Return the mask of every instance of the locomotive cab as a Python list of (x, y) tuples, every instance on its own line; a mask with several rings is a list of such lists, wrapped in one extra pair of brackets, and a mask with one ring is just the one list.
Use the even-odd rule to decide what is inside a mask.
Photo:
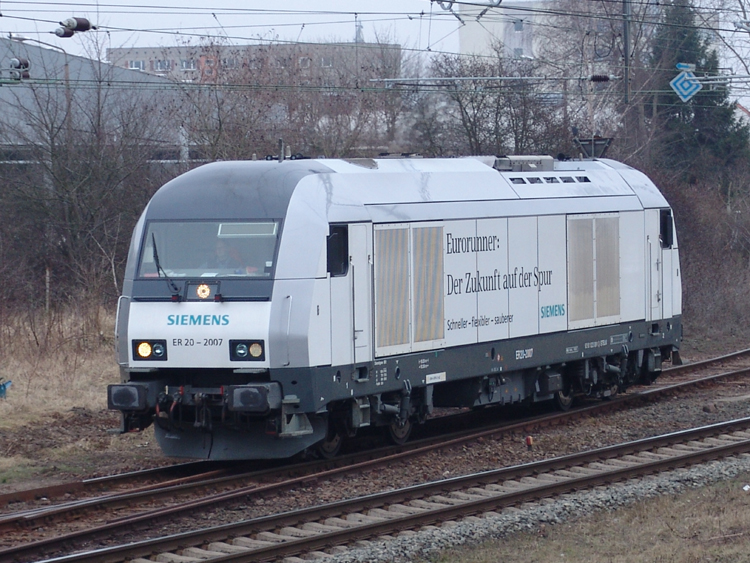
[[(243, 178), (235, 163), (226, 163), (219, 175), (211, 172), (212, 165), (198, 169), (165, 185), (150, 202), (137, 226), (132, 239), (123, 294), (118, 305), (117, 348), (123, 383), (109, 387), (108, 406), (123, 412), (122, 431), (141, 430), (155, 422), (158, 440), (167, 454), (191, 457), (287, 457), (325, 438), (325, 423), (299, 412), (300, 396), (309, 401), (309, 391), (294, 391), (301, 379), (289, 376), (283, 382), (271, 376), (271, 366), (289, 366), (292, 296), (274, 306), (273, 295), (293, 285), (297, 306), (317, 277), (326, 280), (325, 265), (304, 258), (312, 253), (325, 257), (325, 237), (310, 237), (310, 245), (290, 245), (279, 269), (278, 261), (289, 201), (299, 179), (311, 171), (288, 170), (264, 163), (267, 173), (264, 178)], [(304, 221), (292, 219), (290, 228), (305, 228)], [(285, 346), (274, 348), (273, 340), (282, 336)], [(279, 439), (296, 437), (292, 442)]]

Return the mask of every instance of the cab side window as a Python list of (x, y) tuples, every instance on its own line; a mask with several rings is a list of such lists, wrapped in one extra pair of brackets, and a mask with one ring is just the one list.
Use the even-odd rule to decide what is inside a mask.
[(327, 238), (327, 270), (331, 277), (343, 276), (347, 275), (349, 262), (348, 243), (348, 227), (345, 225), (331, 225), (329, 229), (329, 234)]
[(662, 248), (670, 248), (674, 245), (673, 228), (672, 209), (664, 209), (660, 211), (660, 239)]

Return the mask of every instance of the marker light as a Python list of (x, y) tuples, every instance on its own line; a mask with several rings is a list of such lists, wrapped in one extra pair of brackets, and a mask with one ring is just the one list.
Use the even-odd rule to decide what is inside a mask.
[(159, 343), (155, 343), (152, 347), (152, 351), (155, 358), (160, 358), (164, 356), (165, 352), (165, 348), (163, 345)]
[(138, 355), (142, 358), (148, 358), (152, 353), (152, 349), (151, 345), (147, 342), (143, 342), (138, 345), (137, 349)]
[(196, 289), (196, 295), (201, 299), (207, 299), (211, 294), (211, 288), (206, 284), (200, 284)]
[(256, 342), (250, 345), (249, 351), (250, 355), (254, 358), (258, 358), (262, 355), (263, 351), (262, 346), (258, 343)]

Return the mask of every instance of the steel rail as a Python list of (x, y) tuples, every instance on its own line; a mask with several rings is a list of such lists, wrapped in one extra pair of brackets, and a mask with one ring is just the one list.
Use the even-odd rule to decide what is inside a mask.
[[(543, 426), (547, 426), (605, 411), (624, 407), (631, 402), (645, 400), (650, 401), (661, 395), (708, 381), (750, 374), (750, 367), (738, 371), (723, 373), (659, 388), (646, 390), (635, 394), (619, 396), (610, 401), (602, 402), (572, 411), (539, 417), (534, 417), (510, 424), (496, 425), (486, 429), (463, 431), (452, 435), (412, 442), (402, 446), (381, 449), (385, 456), (380, 456), (374, 451), (354, 455), (364, 455), (366, 461), (357, 461), (336, 465), (334, 469), (315, 472), (316, 466), (343, 463), (336, 460), (310, 463), (310, 471), (301, 476), (277, 483), (249, 486), (168, 507), (151, 510), (118, 519), (80, 531), (19, 546), (0, 550), (0, 558), (7, 554), (19, 553), (26, 548), (53, 550), (54, 546), (109, 537), (119, 531), (126, 531), (136, 524), (153, 523), (173, 518), (177, 515), (209, 507), (236, 501), (249, 494), (255, 495), (276, 493), (323, 478), (329, 478), (338, 474), (366, 469), (423, 454), (427, 452), (462, 444), (474, 439), (522, 430), (526, 431)], [(27, 526), (48, 525), (55, 517), (54, 507), (47, 513), (41, 511), (16, 521)], [(118, 496), (96, 499), (89, 505), (100, 507), (122, 505), (124, 497), (129, 497), (129, 492)], [(155, 495), (171, 494), (175, 491), (156, 490)], [(198, 482), (187, 487), (202, 487), (207, 485)], [(131, 498), (148, 496), (147, 492)], [(275, 469), (261, 472), (279, 472)], [(77, 512), (83, 508), (73, 507)], [(291, 470), (300, 470), (298, 465)]]
[[(365, 468), (409, 455), (418, 455), (428, 450), (437, 443), (445, 442), (446, 438), (452, 443), (461, 443), (475, 434), (480, 428), (456, 432), (436, 438), (417, 440), (404, 445), (381, 448), (328, 460), (313, 461), (284, 468), (273, 468), (230, 475), (224, 475), (228, 470), (216, 470), (170, 481), (144, 486), (124, 492), (113, 493), (93, 498), (76, 500), (4, 515), (0, 514), (0, 532), (21, 527), (28, 528), (44, 524), (48, 525), (63, 516), (79, 514), (83, 511), (128, 506), (134, 501), (167, 498), (174, 499), (177, 495), (206, 488), (251, 480), (257, 481), (270, 476), (277, 477), (284, 474), (303, 474), (297, 478), (289, 478), (285, 482), (265, 486), (258, 484), (242, 487), (233, 495), (233, 491), (226, 493), (230, 499), (260, 490), (276, 491), (322, 476), (331, 476), (339, 472)], [(221, 494), (209, 496), (197, 506), (204, 506), (221, 502), (225, 497)], [(512, 424), (514, 428), (519, 424), (533, 420), (534, 418)], [(161, 509), (148, 511), (155, 516)], [(191, 502), (180, 506), (193, 506)]]
[[(0, 494), (0, 507), (16, 503), (34, 501), (44, 498), (48, 499), (63, 496), (67, 494), (79, 494), (87, 491), (111, 487), (118, 484), (155, 478), (160, 479), (162, 475), (169, 476), (174, 473), (189, 473), (184, 477), (176, 477), (167, 481), (166, 485), (173, 485), (182, 481), (187, 482), (202, 477), (194, 471), (204, 471), (204, 466), (218, 465), (215, 461), (205, 460), (201, 461), (183, 463), (120, 474), (104, 476), (37, 488), (16, 491)], [(750, 354), (750, 348), (717, 357), (668, 368), (663, 371), (664, 376), (691, 370), (734, 359)], [(165, 483), (155, 483), (153, 487), (165, 486)], [(224, 470), (220, 468), (215, 471)]]
[(77, 494), (90, 490), (100, 489), (127, 482), (158, 478), (163, 475), (169, 478), (172, 474), (189, 473), (184, 477), (173, 477), (170, 481), (189, 480), (201, 475), (195, 471), (204, 471), (204, 466), (217, 465), (212, 461), (200, 461), (175, 464), (168, 466), (99, 477), (36, 488), (16, 491), (0, 494), (0, 507), (15, 503), (34, 501), (43, 498), (50, 498), (62, 496), (69, 494)]
[[(87, 562), (91, 561), (114, 562), (203, 545), (209, 542), (301, 525), (327, 518), (334, 518), (441, 494), (469, 489), (478, 485), (493, 484), (586, 465), (593, 462), (604, 461), (750, 428), (750, 417), (626, 443), (542, 461), (429, 483), (305, 509), (259, 518), (238, 523), (141, 542), (50, 559), (45, 563)], [(210, 563), (222, 563), (248, 561), (266, 561), (404, 530), (493, 510), (567, 492), (615, 482), (646, 474), (669, 470), (732, 455), (750, 452), (750, 439), (741, 439), (728, 444), (715, 445), (701, 450), (647, 461), (627, 467), (615, 466), (593, 474), (508, 492), (402, 516), (395, 516), (381, 522), (367, 523), (348, 528), (210, 559)]]
[[(616, 408), (619, 404), (634, 400), (637, 395), (619, 397), (607, 403), (599, 403), (570, 411), (528, 418), (511, 423), (495, 424), (488, 428), (466, 430), (434, 438), (427, 438), (402, 445), (383, 448), (330, 460), (310, 462), (304, 467), (297, 465), (289, 469), (295, 473), (302, 472), (301, 476), (270, 484), (254, 484), (173, 506), (145, 511), (137, 515), (110, 520), (106, 525), (90, 528), (83, 533), (90, 535), (97, 533), (110, 534), (117, 529), (119, 524), (130, 524), (152, 522), (196, 509), (233, 501), (250, 494), (266, 494), (278, 492), (322, 478), (327, 478), (342, 473), (366, 469), (420, 455), (434, 450), (463, 444), (471, 440), (511, 432), (552, 425), (605, 410)], [(43, 507), (4, 516), (0, 516), (0, 531), (49, 525), (68, 516), (74, 516), (85, 511), (109, 509), (128, 506), (135, 501), (152, 500), (163, 498), (173, 499), (188, 492), (238, 482), (261, 479), (269, 475), (279, 475), (279, 468), (212, 478), (196, 482), (191, 480), (174, 484), (170, 482), (143, 487), (130, 491), (74, 501), (49, 507)], [(662, 388), (649, 391), (658, 392)]]
[(41, 507), (11, 514), (0, 515), (0, 532), (13, 529), (35, 527), (43, 523), (47, 525), (58, 520), (63, 520), (65, 516), (74, 516), (83, 512), (132, 506), (133, 501), (155, 500), (165, 498), (175, 499), (178, 495), (224, 484), (253, 479), (259, 479), (271, 475), (278, 475), (280, 469), (274, 468), (231, 475), (227, 475), (228, 470), (219, 470), (198, 474), (188, 477), (140, 487), (123, 492), (112, 493), (92, 498), (76, 500), (51, 506)]
[(210, 559), (211, 563), (237, 563), (247, 561), (262, 561), (300, 554), (358, 540), (371, 538), (404, 530), (500, 509), (514, 505), (581, 489), (585, 489), (647, 474), (674, 469), (719, 458), (750, 451), (750, 439), (737, 443), (713, 448), (704, 452), (686, 454), (652, 462), (630, 468), (617, 468), (610, 471), (553, 484), (549, 484), (512, 493), (505, 494), (498, 498), (492, 497), (432, 510), (425, 514), (407, 515), (326, 534), (305, 538), (255, 550), (251, 553), (238, 553)]
[[(63, 496), (67, 494), (84, 494), (89, 490), (96, 490), (114, 486), (123, 483), (153, 479), (161, 479), (162, 475), (169, 477), (174, 474), (188, 473), (183, 477), (175, 477), (162, 482), (138, 488), (130, 492), (171, 486), (183, 483), (187, 483), (213, 475), (218, 475), (232, 471), (221, 467), (214, 470), (206, 469), (221, 464), (209, 460), (184, 463), (113, 475), (104, 476), (37, 488), (16, 491), (0, 494), (0, 507), (15, 503), (26, 502)], [(750, 348), (717, 357), (665, 369), (663, 373), (668, 375), (691, 370), (734, 359), (750, 354)], [(346, 456), (341, 456), (340, 459), (346, 463)], [(645, 390), (643, 394), (654, 393)], [(723, 373), (718, 377), (727, 377)], [(260, 475), (264, 470), (259, 470)], [(296, 464), (304, 466), (308, 464)]]
[(696, 368), (707, 367), (713, 364), (736, 359), (750, 354), (750, 349), (744, 349), (717, 357), (681, 365), (672, 366), (664, 370), (663, 369), (663, 374), (673, 374), (685, 371), (689, 371)]

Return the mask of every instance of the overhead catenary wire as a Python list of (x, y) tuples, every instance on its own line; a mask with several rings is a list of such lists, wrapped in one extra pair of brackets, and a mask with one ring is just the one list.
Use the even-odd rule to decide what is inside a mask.
[[(221, 84), (222, 90), (229, 92), (244, 92), (248, 91), (267, 92), (300, 92), (332, 94), (342, 94), (357, 92), (366, 94), (399, 95), (401, 90), (388, 87), (318, 86), (291, 84), (236, 84)], [(184, 83), (168, 83), (116, 81), (77, 80), (71, 82), (71, 87), (82, 90), (110, 89), (115, 90), (121, 89), (160, 93), (172, 91), (179, 92), (203, 91), (212, 93), (216, 90), (217, 84)], [(673, 94), (672, 89), (651, 89), (640, 91), (637, 95), (650, 97), (657, 93), (661, 97), (656, 104), (649, 102), (652, 107), (661, 108), (672, 108), (676, 103), (663, 96)], [(64, 88), (63, 82), (52, 80), (31, 80), (13, 83), (17, 86), (29, 86), (52, 90)], [(615, 99), (620, 97), (620, 92), (609, 89), (595, 92), (580, 91), (582, 98)], [(444, 87), (425, 85), (406, 85), (407, 90), (412, 91), (416, 86), (422, 93), (445, 93)], [(691, 103), (692, 109), (715, 108), (710, 104), (700, 104), (695, 99)], [(497, 86), (489, 86), (488, 90), (515, 90), (503, 83)], [(546, 91), (545, 94), (555, 94), (555, 91)], [(746, 90), (750, 91), (750, 79)], [(527, 94), (534, 96), (533, 92), (526, 91)], [(563, 91), (556, 94), (563, 95)]]
[[(368, 93), (393, 93), (399, 91), (387, 86), (363, 86), (343, 85), (333, 86), (327, 85), (293, 84), (276, 82), (263, 84), (235, 83), (190, 83), (159, 81), (150, 81), (146, 82), (108, 79), (104, 80), (79, 80), (70, 80), (70, 87), (81, 90), (110, 89), (169, 91), (196, 91), (203, 90), (212, 92), (219, 88), (226, 91), (297, 91), (333, 93), (363, 92)], [(30, 87), (51, 89), (61, 89), (65, 87), (64, 82), (59, 80), (33, 78), (28, 80), (7, 82), (18, 87)], [(584, 82), (592, 77), (500, 77), (507, 79), (499, 81), (505, 85), (515, 82), (530, 82), (544, 80), (550, 82), (569, 80)], [(416, 87), (429, 89), (436, 92), (443, 92), (445, 88), (431, 84), (421, 84), (414, 82), (405, 84), (411, 88)], [(650, 89), (640, 91), (639, 95), (673, 94), (672, 89)], [(607, 90), (584, 93), (590, 96), (619, 96), (618, 93)], [(459, 80), (455, 82), (467, 82), (496, 77), (467, 77), (465, 81)], [(750, 76), (742, 78), (750, 85)], [(671, 102), (659, 105), (673, 105)]]
[(407, 78), (372, 78), (369, 82), (384, 83), (405, 83), (450, 82), (475, 81), (521, 81), (526, 80), (530, 81), (567, 80), (576, 80), (598, 82), (605, 82), (619, 79), (620, 77), (599, 75), (591, 75), (584, 77), (551, 76), (545, 75), (543, 76), (473, 76), (439, 77)]
[[(202, 14), (211, 13), (220, 25), (216, 13), (228, 12), (234, 14), (244, 13), (265, 14), (273, 14), (281, 16), (298, 15), (309, 16), (353, 14), (353, 11), (330, 10), (291, 10), (219, 7), (188, 9), (184, 8), (172, 9), (163, 5), (144, 6), (139, 4), (120, 5), (96, 3), (83, 4), (63, 2), (54, 5), (68, 7), (95, 6), (104, 14), (120, 13), (121, 9), (133, 7), (149, 11), (150, 15), (160, 10), (167, 14)], [(529, 14), (547, 16), (551, 15), (574, 18), (611, 20), (620, 23), (621, 15), (599, 14), (591, 11), (571, 10), (556, 10), (520, 7)], [(373, 10), (367, 11), (357, 10), (358, 14), (384, 17), (372, 17), (369, 23), (392, 22), (405, 17), (412, 20), (417, 16), (414, 12), (393, 12)], [(249, 41), (259, 44), (272, 44), (303, 45), (309, 42), (295, 41), (276, 38), (270, 39), (251, 37), (228, 33), (226, 28), (222, 27), (226, 39), (231, 42)], [(458, 27), (434, 42), (429, 38), (426, 49), (398, 46), (403, 52), (463, 56), (453, 52), (432, 48), (457, 31)], [(514, 21), (519, 18), (502, 13), (505, 8), (501, 6), (494, 7), (484, 15), (485, 21), (491, 22), (506, 21)], [(139, 29), (102, 26), (110, 33), (125, 32), (166, 33), (169, 28)], [(185, 29), (215, 30), (215, 27), (173, 29), (171, 33), (177, 37), (196, 37), (201, 38), (212, 37), (204, 33), (186, 33)], [(535, 26), (564, 30), (573, 29), (565, 25), (553, 24), (541, 20), (533, 22)], [(331, 19), (326, 22), (308, 22), (301, 24), (303, 28), (309, 25), (323, 25), (327, 23), (351, 23), (350, 19)], [(634, 23), (646, 25), (670, 25), (670, 23), (655, 19), (643, 18)], [(4, 0), (3, 6), (39, 6), (39, 2), (21, 2)], [(589, 5), (616, 5), (622, 0), (589, 0)], [(456, 5), (470, 6), (474, 5), (483, 6), (483, 10), (488, 8), (488, 3), (455, 2)], [(633, 0), (633, 6), (648, 7), (653, 6), (649, 2)], [(226, 26), (230, 29), (254, 28), (253, 26), (239, 25)], [(496, 54), (477, 57), (495, 61), (498, 58)], [(699, 29), (709, 29), (713, 31), (735, 31), (705, 26)], [(276, 26), (299, 26), (299, 23), (280, 23)], [(610, 68), (620, 68), (612, 61), (608, 61)], [(430, 14), (429, 21), (431, 26), (433, 18), (440, 14)], [(560, 63), (571, 67), (580, 63)], [(419, 13), (420, 22), (425, 15), (423, 11)], [(512, 10), (518, 10), (519, 6), (513, 6)], [(431, 11), (434, 2), (430, 2)], [(735, 80), (735, 84), (739, 85), (739, 80)], [(7, 18), (7, 8), (4, 12)]]
[[(189, 15), (196, 15), (227, 12), (232, 14), (247, 13), (270, 15), (328, 15), (351, 16), (355, 11), (327, 10), (292, 10), (241, 8), (210, 8), (187, 10), (183, 7), (174, 10), (166, 6), (145, 6), (137, 4), (128, 5), (111, 5), (120, 8), (136, 8), (150, 14)], [(616, 15), (599, 14), (589, 11), (557, 10), (524, 6), (514, 6), (507, 9), (541, 15), (551, 15), (620, 21), (622, 16)], [(102, 29), (111, 33), (126, 32), (174, 34), (180, 36), (189, 36), (197, 34), (185, 33), (185, 29), (196, 29), (192, 28), (175, 29), (171, 28), (147, 28), (141, 29), (102, 25)], [(393, 16), (372, 21), (400, 21), (404, 19), (413, 19), (417, 14), (410, 12), (358, 11), (362, 15), (388, 15)], [(348, 23), (350, 19), (315, 22), (304, 22), (304, 26), (317, 25), (334, 25)], [(680, 26), (669, 22), (645, 19), (635, 23), (646, 25)], [(106, 4), (97, 3), (97, 8), (104, 14), (126, 13), (119, 10), (106, 10)], [(289, 23), (261, 24), (261, 27), (270, 27), (299, 26), (300, 22)], [(705, 26), (703, 29), (719, 32), (733, 32), (736, 30)], [(73, 7), (92, 6), (92, 4), (61, 3), (56, 5)], [(6, 4), (23, 5), (39, 5), (35, 2), (6, 2)], [(236, 25), (229, 28), (253, 28), (253, 25)], [(473, 6), (473, 2), (455, 2), (455, 4)], [(505, 10), (501, 3), (498, 7), (492, 7), (493, 11)], [(4, 17), (15, 18), (19, 16), (12, 16), (6, 9)], [(432, 51), (432, 47), (436, 42), (428, 43), (427, 51)], [(650, 5), (649, 3), (635, 1), (634, 5)], [(24, 18), (31, 21), (48, 21)], [(536, 21), (534, 25), (545, 25)], [(487, 7), (486, 3), (478, 5)], [(232, 39), (242, 39), (240, 36)]]

